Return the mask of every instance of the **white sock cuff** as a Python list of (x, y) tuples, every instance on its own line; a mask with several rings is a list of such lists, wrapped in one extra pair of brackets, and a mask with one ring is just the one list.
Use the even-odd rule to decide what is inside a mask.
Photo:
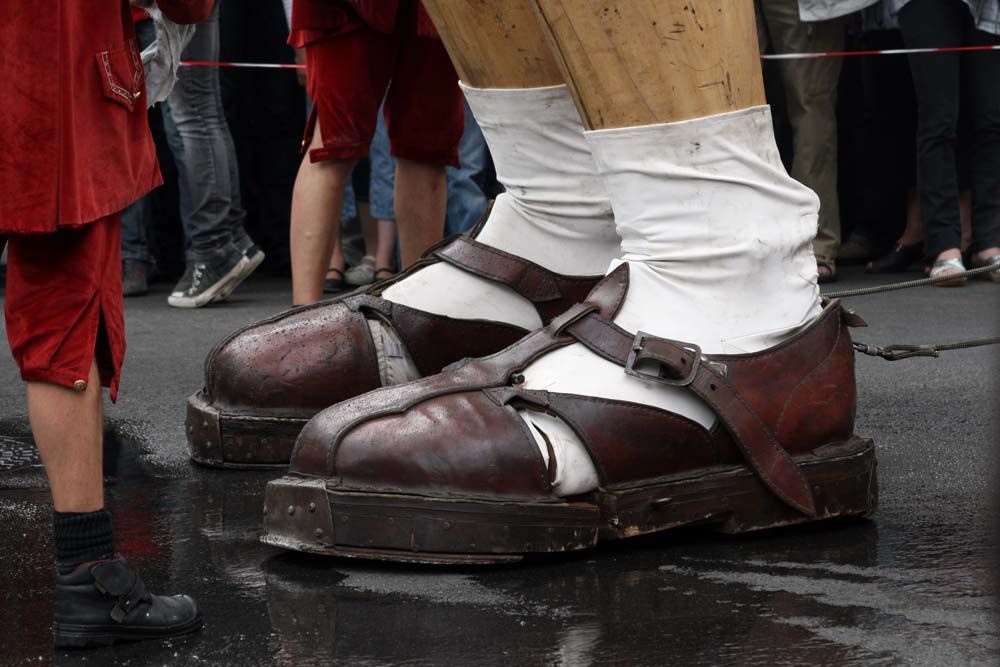
[[(634, 268), (628, 301), (619, 315), (619, 324), (628, 329), (638, 327), (655, 334), (699, 343), (715, 353), (721, 340), (798, 326), (819, 311), (816, 265), (811, 246), (816, 231), (819, 203), (817, 195), (787, 175), (777, 152), (769, 107), (757, 107), (693, 120), (585, 133), (612, 200), (624, 259)], [(670, 303), (671, 317), (655, 315), (657, 304)]]
[(808, 188), (791, 179), (784, 167), (776, 144), (769, 104), (685, 121), (587, 131), (584, 135), (600, 172), (605, 175), (635, 168), (648, 173), (651, 165), (663, 176), (694, 176), (709, 180), (729, 180), (738, 185), (743, 179), (752, 179), (754, 187), (767, 187), (769, 181), (780, 188), (782, 198), (795, 193), (801, 205), (818, 211), (819, 198)]
[[(550, 86), (526, 88), (476, 88), (459, 81), (459, 85), (480, 127), (498, 122), (510, 122), (512, 114), (520, 114), (527, 108), (534, 110), (536, 116), (540, 108), (553, 110), (553, 116), (559, 118), (576, 118), (576, 123), (582, 128), (569, 88), (564, 84)], [(534, 119), (545, 122), (544, 116)]]
[(750, 146), (758, 150), (761, 155), (770, 156), (778, 152), (774, 139), (770, 105), (762, 105), (703, 117), (671, 122), (585, 131), (585, 136), (592, 149), (610, 142), (648, 141), (652, 138), (667, 150), (661, 156), (667, 160), (687, 162), (692, 156), (693, 142), (696, 141), (703, 146), (721, 146), (737, 140), (741, 146)]
[(564, 85), (522, 89), (473, 88), (463, 84), (462, 89), (491, 151), (498, 179), (507, 191), (497, 198), (490, 220), (477, 240), (533, 261), (559, 273), (602, 274), (609, 261), (618, 256), (619, 244), (610, 200), (583, 133), (584, 129), (568, 87)]
[[(669, 236), (672, 242), (684, 241), (686, 231), (694, 245), (707, 241), (717, 234), (752, 230), (741, 227), (741, 221), (753, 222), (761, 243), (793, 253), (808, 245), (815, 234), (820, 200), (813, 191), (792, 179), (784, 168), (776, 146), (769, 106), (760, 106), (692, 120), (585, 132), (585, 137), (612, 197), (625, 259), (647, 259), (643, 249), (655, 244), (662, 224), (687, 222), (685, 229), (673, 229)], [(715, 230), (704, 226), (717, 222)]]

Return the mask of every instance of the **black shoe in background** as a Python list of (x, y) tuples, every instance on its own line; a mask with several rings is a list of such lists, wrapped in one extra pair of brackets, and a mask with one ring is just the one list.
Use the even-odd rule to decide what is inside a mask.
[(80, 565), (70, 573), (56, 576), (55, 611), (53, 630), (55, 646), (61, 648), (110, 645), (118, 642), (165, 638), (192, 632), (202, 627), (203, 620), (195, 600), (185, 595), (162, 596), (149, 593), (137, 573), (131, 569), (122, 557), (112, 559), (87, 562)]
[(127, 297), (134, 296), (139, 296), (147, 294), (149, 290), (148, 283), (148, 275), (149, 269), (147, 263), (142, 261), (129, 259), (122, 260), (122, 282), (123, 296)]
[(258, 268), (265, 258), (265, 253), (255, 244), (251, 242), (249, 246), (241, 250), (245, 260), (238, 273), (234, 278), (218, 295), (214, 300), (217, 302), (222, 301), (229, 297), (236, 288)]
[(895, 273), (908, 271), (912, 265), (921, 260), (924, 255), (924, 246), (922, 242), (910, 245), (896, 244), (891, 250), (866, 266), (866, 273)]
[(168, 305), (180, 308), (199, 308), (207, 305), (233, 289), (246, 275), (244, 270), (250, 260), (232, 245), (228, 250), (210, 262), (196, 262), (190, 265), (190, 284), (182, 285), (188, 274), (188, 270), (168, 298)]

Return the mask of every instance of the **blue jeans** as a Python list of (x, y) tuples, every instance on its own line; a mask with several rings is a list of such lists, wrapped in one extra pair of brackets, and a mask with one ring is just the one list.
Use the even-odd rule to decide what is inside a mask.
[[(252, 244), (243, 227), (246, 215), (241, 203), (238, 168), (234, 144), (224, 115), (218, 69), (210, 67), (181, 68), (177, 85), (161, 106), (167, 140), (179, 173), (180, 211), (187, 244), (186, 258), (189, 263), (211, 261), (235, 251), (243, 251)], [(123, 215), (123, 257), (146, 260), (148, 256), (145, 239), (150, 207), (146, 201), (130, 206)], [(183, 52), (183, 59), (216, 61), (219, 57), (219, 0), (208, 18), (197, 25), (193, 38)], [(146, 21), (138, 26), (141, 44), (152, 41), (152, 21)]]
[(446, 236), (464, 232), (473, 227), (479, 220), (488, 206), (488, 198), (481, 187), (481, 176), (489, 167), (491, 158), (482, 132), (466, 102), (465, 117), (465, 127), (459, 148), (460, 168), (446, 168), (448, 189), (445, 232)]

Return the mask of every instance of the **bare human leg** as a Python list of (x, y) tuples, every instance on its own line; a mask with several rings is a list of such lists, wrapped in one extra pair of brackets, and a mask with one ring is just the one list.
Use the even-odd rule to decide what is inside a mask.
[[(290, 239), (294, 305), (302, 305), (312, 303), (322, 298), (324, 277), (335, 251), (339, 251), (339, 215), (343, 204), (344, 192), (356, 160), (331, 160), (313, 163), (307, 155), (302, 160), (293, 191)], [(322, 147), (321, 128), (317, 122), (309, 150)], [(342, 259), (339, 268), (343, 268)]]
[(29, 382), (27, 386), (29, 417), (33, 435), (49, 479), (55, 510), (59, 512), (91, 512), (104, 508), (103, 479), (103, 425), (102, 390), (96, 364), (92, 364), (85, 391), (79, 391), (47, 383)]
[(423, 251), (441, 239), (443, 235), (447, 196), (447, 187), (445, 167), (425, 164), (397, 157), (395, 189), (395, 206), (398, 226), (402, 264), (406, 267), (418, 260)]
[(357, 207), (357, 212), (360, 224), (365, 251), (365, 255), (373, 255), (377, 246), (378, 234), (378, 225), (371, 212), (371, 205), (367, 202), (358, 202)]
[[(111, 514), (104, 510), (102, 389), (97, 364), (92, 362), (85, 388), (78, 390), (41, 382), (28, 382), (27, 387), (29, 418), (35, 442), (42, 458), (49, 481), (54, 506), (53, 525), (56, 560), (56, 588), (53, 632), (56, 647), (81, 647), (110, 644), (123, 639), (156, 638), (191, 632), (201, 627), (202, 617), (194, 600), (185, 595), (165, 596), (148, 594), (128, 601), (122, 610), (121, 601), (135, 590), (145, 591), (140, 578), (115, 551)], [(127, 581), (126, 596), (110, 592)]]
[[(375, 265), (377, 271), (384, 269), (393, 272), (396, 265), (396, 248), (397, 226), (395, 220), (375, 220), (376, 226)], [(377, 275), (376, 279), (384, 279), (388, 274)]]

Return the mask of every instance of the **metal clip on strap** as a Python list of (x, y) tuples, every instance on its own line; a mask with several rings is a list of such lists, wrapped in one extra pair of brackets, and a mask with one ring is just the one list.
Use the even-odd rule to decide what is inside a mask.
[[(688, 386), (693, 382), (698, 372), (702, 356), (701, 348), (694, 344), (656, 337), (641, 331), (636, 335), (629, 355), (625, 364), (625, 373), (636, 378), (674, 386)], [(649, 366), (651, 362), (656, 365), (655, 373), (643, 370), (643, 366)]]
[(891, 361), (900, 360), (915, 357), (940, 357), (940, 352), (934, 345), (907, 345), (899, 344), (882, 347), (869, 345), (862, 343), (856, 342), (852, 345), (856, 351), (869, 356), (879, 357)]
[(578, 341), (604, 358), (624, 366), (628, 375), (662, 384), (687, 387), (709, 405), (727, 428), (749, 464), (767, 487), (788, 505), (809, 516), (815, 516), (817, 511), (811, 490), (802, 472), (751, 405), (727, 378), (726, 365), (711, 359), (705, 359), (698, 345), (656, 337), (641, 331), (629, 342), (629, 334), (592, 311), (569, 327), (569, 331)]
[(110, 613), (112, 620), (120, 624), (134, 607), (143, 602), (148, 602), (151, 598), (141, 578), (133, 572), (128, 573), (131, 581), (127, 583), (120, 580), (116, 581), (103, 581), (101, 572), (94, 572), (94, 586), (102, 594), (114, 599), (115, 604)]

